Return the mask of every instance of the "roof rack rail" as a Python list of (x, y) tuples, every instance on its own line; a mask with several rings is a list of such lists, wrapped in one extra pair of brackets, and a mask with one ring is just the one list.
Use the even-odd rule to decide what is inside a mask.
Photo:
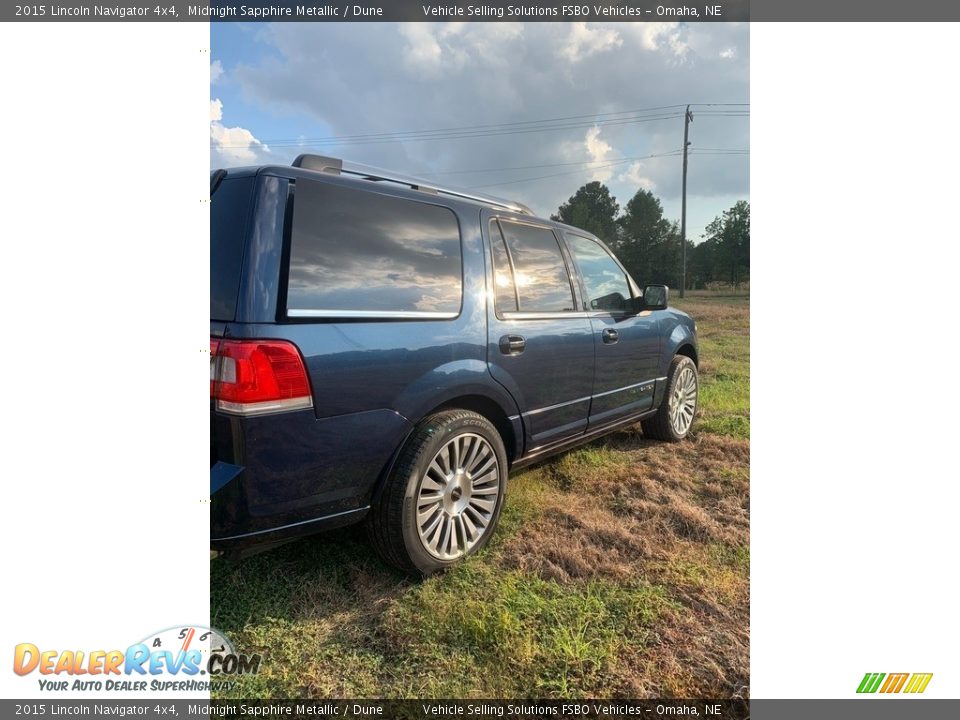
[(405, 185), (415, 190), (432, 194), (442, 194), (472, 200), (521, 214), (534, 215), (533, 211), (524, 204), (492, 196), (449, 187), (442, 187), (415, 177), (395, 173), (375, 167), (351, 163), (349, 167), (345, 167), (341, 159), (309, 154), (301, 154), (293, 161), (292, 166), (332, 174), (343, 174), (361, 177), (368, 180), (390, 182)]

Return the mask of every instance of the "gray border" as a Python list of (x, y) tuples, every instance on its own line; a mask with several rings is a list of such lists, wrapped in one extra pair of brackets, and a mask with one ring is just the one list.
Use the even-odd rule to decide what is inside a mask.
[[(960, 3), (936, 0), (791, 0), (726, 0), (713, 4), (691, 0), (586, 0), (587, 15), (564, 15), (562, 8), (577, 3), (551, 0), (532, 2), (505, 0), (362, 0), (358, 4), (340, 0), (328, 0), (329, 4), (286, 0), (218, 0), (195, 3), (160, 0), (159, 6), (170, 9), (163, 16), (154, 14), (158, 3), (133, 0), (94, 2), (87, 0), (65, 0), (64, 2), (23, 5), (3, 3), (0, 7), (0, 21), (59, 22), (376, 22), (428, 22), (447, 21), (470, 22), (568, 22), (581, 20), (611, 22), (657, 21), (716, 22), (883, 21), (960, 21)], [(251, 8), (274, 8), (273, 14), (260, 18), (240, 14), (244, 5)], [(136, 10), (136, 15), (126, 16), (96, 14), (97, 7), (113, 10), (117, 7)], [(503, 10), (503, 14), (470, 14), (470, 7)], [(372, 14), (357, 16), (351, 10), (358, 6), (374, 9)], [(17, 14), (17, 7), (35, 8), (44, 14)], [(426, 14), (423, 5), (444, 9), (441, 14)], [(719, 8), (719, 15), (707, 16), (707, 7)], [(522, 14), (508, 15), (507, 7), (522, 9)], [(298, 7), (314, 9), (311, 15), (296, 12)], [(82, 11), (80, 15), (61, 12), (60, 8)], [(217, 10), (211, 17), (211, 7)]]
[[(73, 708), (74, 712), (66, 717), (104, 717), (103, 708), (127, 708), (126, 717), (167, 718), (245, 717), (239, 709), (270, 706), (275, 711), (266, 718), (301, 717), (297, 710), (314, 709), (313, 717), (350, 718), (346, 711), (356, 704), (364, 708), (380, 708), (379, 717), (386, 718), (400, 716), (415, 720), (434, 720), (438, 717), (463, 717), (529, 720), (533, 717), (544, 717), (556, 720), (588, 720), (592, 718), (610, 718), (616, 720), (631, 718), (690, 716), (684, 713), (677, 714), (676, 709), (696, 707), (698, 717), (720, 717), (729, 720), (741, 720), (748, 717), (754, 720), (934, 720), (960, 717), (960, 700), (911, 698), (899, 697), (828, 700), (751, 700), (748, 705), (742, 700), (667, 699), (619, 700), (423, 700), (198, 700), (166, 699), (80, 698), (78, 693), (68, 697), (49, 697), (26, 700), (0, 700), (0, 718), (17, 718), (17, 705), (38, 709), (43, 705), (46, 711), (29, 713), (42, 717), (53, 717), (53, 705)], [(462, 710), (468, 703), (499, 707), (505, 710), (502, 717), (497, 714), (465, 715)], [(587, 715), (570, 711), (575, 705), (591, 707)], [(719, 715), (706, 715), (706, 707), (718, 705), (720, 709)], [(554, 708), (549, 714), (530, 714), (533, 708)], [(446, 710), (442, 715), (435, 715), (425, 710), (424, 706)], [(521, 707), (524, 712), (511, 714), (507, 709), (508, 704)], [(614, 708), (611, 712), (594, 712), (593, 705)], [(222, 715), (209, 710), (234, 710), (231, 714)], [(290, 708), (287, 712), (276, 712), (275, 708)], [(130, 712), (129, 708), (137, 708), (140, 712)], [(628, 707), (633, 713), (623, 714)], [(111, 712), (110, 717), (121, 717)]]
[[(718, 0), (714, 3), (691, 0), (568, 0), (542, 0), (533, 2), (518, 0), (376, 0), (309, 2), (290, 0), (218, 0), (193, 3), (178, 1), (160, 0), (159, 6), (168, 10), (158, 16), (154, 10), (159, 4), (135, 0), (106, 0), (99, 2), (84, 0), (65, 0), (53, 3), (0, 5), (0, 21), (82, 22), (86, 21), (219, 22), (434, 22), (452, 21), (463, 22), (560, 22), (587, 21), (610, 22), (665, 21), (702, 22), (745, 21), (750, 20), (750, 0)], [(127, 17), (103, 14), (102, 8), (112, 10), (118, 6), (134, 13)], [(43, 14), (17, 15), (17, 7), (35, 8)], [(563, 7), (584, 7), (588, 13), (564, 13)], [(264, 10), (265, 17), (251, 16), (244, 7)], [(58, 8), (81, 9), (80, 13), (63, 14)], [(372, 9), (366, 14), (358, 15), (353, 11), (357, 7)], [(424, 12), (424, 6), (438, 8), (439, 12)], [(708, 16), (706, 8), (715, 8), (718, 14)], [(475, 8), (482, 8), (480, 15)]]

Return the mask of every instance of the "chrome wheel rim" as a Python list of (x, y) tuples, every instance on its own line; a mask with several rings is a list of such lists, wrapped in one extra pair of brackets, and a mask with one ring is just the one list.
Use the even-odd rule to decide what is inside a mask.
[(452, 560), (461, 557), (471, 550), (490, 528), (501, 490), (501, 480), (496, 453), (488, 441), (476, 433), (464, 433), (448, 441), (432, 459), (420, 481), (417, 492), (416, 525), (422, 545), (433, 556), (442, 560)]
[(685, 366), (681, 370), (676, 380), (670, 399), (670, 419), (674, 432), (679, 435), (684, 435), (690, 428), (696, 411), (697, 403), (697, 379), (694, 371), (690, 366)]

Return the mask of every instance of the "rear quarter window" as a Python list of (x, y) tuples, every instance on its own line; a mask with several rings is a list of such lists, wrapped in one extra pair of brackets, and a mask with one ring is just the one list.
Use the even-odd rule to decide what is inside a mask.
[(362, 316), (456, 317), (460, 311), (462, 292), (462, 264), (460, 231), (456, 215), (448, 208), (381, 194), (298, 179), (295, 190), (287, 290), (287, 313), (289, 317)]
[(210, 214), (210, 320), (232, 321), (235, 316), (247, 226), (249, 221), (255, 179), (251, 177), (228, 178), (221, 182), (211, 198)]

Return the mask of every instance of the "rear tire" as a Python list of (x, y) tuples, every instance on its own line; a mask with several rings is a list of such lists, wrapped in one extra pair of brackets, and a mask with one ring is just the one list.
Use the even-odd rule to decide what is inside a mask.
[(447, 410), (428, 417), (416, 427), (404, 446), (382, 491), (371, 509), (367, 524), (368, 535), (374, 547), (386, 562), (404, 571), (428, 575), (453, 565), (484, 547), (495, 530), (506, 494), (507, 460), (504, 445), (495, 427), (483, 416), (468, 410)]
[(696, 365), (689, 357), (678, 355), (673, 358), (667, 375), (665, 396), (656, 414), (641, 423), (645, 436), (663, 441), (676, 442), (683, 439), (688, 435), (693, 424), (698, 406), (699, 380)]

